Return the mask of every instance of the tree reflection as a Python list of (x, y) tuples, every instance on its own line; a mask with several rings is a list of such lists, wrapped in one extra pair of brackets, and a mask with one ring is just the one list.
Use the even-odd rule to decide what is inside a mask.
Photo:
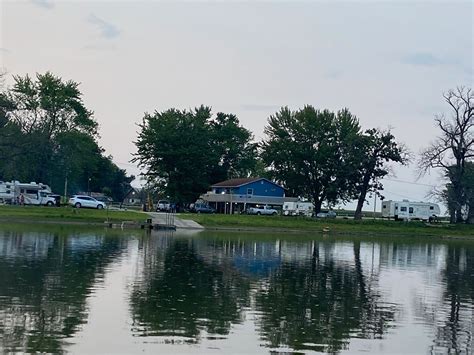
[(171, 242), (163, 255), (164, 261), (161, 265), (159, 258), (146, 257), (152, 261), (152, 265), (145, 265), (146, 274), (134, 288), (131, 298), (131, 305), (133, 314), (135, 331), (140, 335), (177, 336), (187, 337), (187, 341), (198, 341), (202, 330), (212, 334), (224, 335), (228, 334), (232, 324), (241, 322), (241, 311), (243, 306), (248, 303), (249, 284), (236, 273), (214, 262), (208, 260), (204, 261), (197, 253), (192, 241), (178, 240)]
[(474, 299), (474, 248), (468, 248), (458, 247), (450, 245), (447, 250), (446, 264), (446, 268), (443, 274), (443, 278), (446, 285), (446, 289), (443, 297), (444, 303), (437, 311), (438, 315), (442, 314), (444, 318), (437, 327), (436, 338), (434, 342), (434, 349), (440, 348), (446, 349), (451, 353), (467, 354), (471, 352), (472, 348), (472, 340), (474, 328), (474, 311), (473, 307)]
[(380, 338), (395, 315), (393, 307), (384, 308), (379, 305), (377, 300), (379, 296), (372, 288), (371, 283), (363, 273), (360, 260), (360, 243), (354, 242), (354, 265), (342, 262), (336, 262), (327, 252), (327, 245), (321, 250), (327, 254), (322, 262), (320, 258), (320, 249), (317, 243), (314, 247), (312, 258), (305, 263), (283, 263), (280, 268), (273, 271), (266, 288), (258, 292), (256, 299), (257, 309), (261, 312), (260, 331), (264, 340), (268, 341), (270, 347), (288, 346), (296, 350), (309, 350), (331, 352), (336, 352), (346, 347), (349, 339), (354, 337), (371, 338)]
[(87, 319), (86, 299), (98, 276), (103, 275), (104, 268), (121, 249), (122, 242), (118, 238), (93, 235), (69, 235), (29, 233), (2, 233), (0, 241), (0, 346), (8, 352), (36, 352), (63, 353), (63, 339), (72, 336)]

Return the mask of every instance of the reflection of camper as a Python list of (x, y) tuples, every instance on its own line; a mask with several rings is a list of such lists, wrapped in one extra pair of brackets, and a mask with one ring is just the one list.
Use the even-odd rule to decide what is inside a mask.
[(283, 215), (288, 216), (295, 216), (302, 215), (306, 216), (311, 217), (313, 213), (313, 204), (310, 202), (304, 202), (298, 201), (296, 202), (285, 202), (283, 205)]
[(393, 218), (396, 220), (407, 220), (414, 219), (425, 220), (429, 220), (434, 217), (438, 217), (440, 214), (440, 209), (438, 205), (434, 203), (422, 202), (411, 202), (407, 200), (399, 201), (395, 201), (390, 200), (382, 202), (382, 217), (387, 218)]
[(27, 205), (44, 205), (53, 206), (55, 203), (55, 198), (48, 196), (51, 194), (51, 190), (49, 186), (41, 183), (21, 183), (17, 181), (10, 182), (0, 182), (0, 201), (14, 204), (17, 203), (21, 203)]

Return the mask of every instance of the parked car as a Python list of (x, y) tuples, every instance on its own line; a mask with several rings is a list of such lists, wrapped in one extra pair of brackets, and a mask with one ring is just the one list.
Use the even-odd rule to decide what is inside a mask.
[(324, 212), (320, 212), (315, 216), (318, 218), (336, 218), (336, 212), (335, 212), (331, 210), (330, 211)]
[(171, 207), (171, 204), (169, 200), (159, 200), (157, 204), (156, 211), (158, 212), (163, 211), (161, 212), (166, 212), (170, 211)]
[(278, 213), (278, 211), (268, 206), (265, 206), (261, 207), (252, 207), (248, 208), (247, 213), (247, 214), (254, 215), (277, 215)]
[(90, 208), (103, 209), (107, 206), (104, 202), (96, 200), (95, 198), (89, 196), (81, 195), (73, 195), (69, 200), (69, 204), (77, 208)]
[(215, 213), (216, 211), (215, 209), (206, 204), (202, 203), (195, 203), (193, 207), (191, 208), (191, 212), (198, 213)]

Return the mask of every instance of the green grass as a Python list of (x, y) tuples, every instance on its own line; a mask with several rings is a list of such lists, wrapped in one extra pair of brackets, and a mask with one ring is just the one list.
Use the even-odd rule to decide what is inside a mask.
[(130, 221), (145, 222), (148, 216), (140, 212), (130, 211), (125, 211), (86, 209), (85, 208), (77, 209), (70, 207), (59, 207), (31, 206), (0, 206), (0, 219), (6, 221), (44, 221), (73, 222), (102, 223), (106, 221), (115, 222)]
[(466, 236), (474, 238), (474, 226), (464, 225), (450, 225), (445, 223), (433, 226), (428, 226), (424, 223), (420, 221), (400, 222), (384, 220), (376, 220), (366, 219), (361, 221), (357, 221), (350, 219), (317, 219), (301, 217), (265, 216), (233, 215), (224, 215), (216, 214), (212, 215), (196, 214), (180, 214), (180, 218), (193, 220), (206, 227), (222, 228), (223, 227), (244, 229), (248, 228), (276, 230), (316, 231), (321, 232), (325, 229), (335, 233), (359, 233), (405, 235), (417, 235)]

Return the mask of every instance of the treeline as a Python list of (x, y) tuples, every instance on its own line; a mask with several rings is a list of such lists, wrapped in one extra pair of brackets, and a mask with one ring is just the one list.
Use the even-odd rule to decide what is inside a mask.
[(170, 110), (144, 115), (136, 143), (138, 152), (135, 160), (146, 170), (146, 177), (164, 194), (181, 203), (192, 202), (215, 183), (229, 178), (261, 175), (278, 181), (294, 196), (310, 197), (315, 205), (315, 212), (319, 212), (323, 203), (334, 204), (355, 199), (359, 201), (355, 218), (360, 218), (362, 207), (368, 193), (378, 193), (383, 188), (380, 181), (388, 172), (387, 162), (397, 162), (403, 164), (407, 163), (407, 151), (390, 132), (374, 129), (362, 131), (358, 119), (346, 109), (336, 113), (326, 110), (320, 111), (309, 105), (295, 112), (285, 107), (269, 118), (265, 131), (267, 138), (258, 144), (254, 143), (252, 134), (240, 124), (235, 115), (220, 112), (213, 116), (210, 107), (202, 106), (192, 110)]
[[(287, 189), (289, 195), (310, 198), (317, 214), (324, 203), (331, 206), (357, 199), (355, 218), (360, 219), (362, 215), (362, 208), (369, 195), (376, 194), (383, 198), (381, 181), (390, 171), (390, 163), (407, 164), (412, 155), (406, 147), (398, 141), (389, 130), (372, 129), (362, 130), (358, 118), (347, 109), (336, 112), (319, 110), (309, 105), (294, 111), (285, 106), (269, 117), (264, 132), (266, 138), (256, 144), (250, 132), (242, 126), (235, 115), (220, 112), (213, 116), (210, 107), (203, 106), (190, 110), (179, 110), (173, 109), (144, 115), (136, 143), (138, 150), (135, 160), (144, 170), (149, 182), (163, 194), (178, 202), (192, 202), (216, 182), (235, 177), (263, 176), (275, 180)], [(435, 120), (443, 133), (421, 156), (417, 164), (423, 173), (434, 167), (443, 167), (447, 182), (444, 189), (433, 193), (448, 206), (452, 222), (474, 222), (474, 179), (473, 166), (474, 146), (473, 137), (474, 117), (472, 91), (460, 88), (457, 92), (450, 91), (445, 97), (455, 113), (451, 119), (439, 118)]]
[[(171, 109), (144, 115), (136, 141), (137, 151), (134, 161), (142, 168), (150, 186), (161, 195), (180, 203), (192, 203), (213, 184), (230, 178), (260, 176), (275, 180), (285, 187), (290, 195), (311, 198), (318, 213), (323, 204), (332, 205), (357, 199), (356, 218), (361, 218), (362, 205), (371, 194), (382, 195), (383, 186), (381, 180), (390, 172), (390, 163), (407, 164), (410, 157), (408, 149), (396, 139), (390, 131), (374, 128), (362, 131), (358, 118), (347, 109), (333, 112), (308, 105), (295, 111), (285, 106), (269, 117), (264, 130), (265, 138), (257, 143), (249, 130), (242, 126), (235, 114), (219, 112), (214, 115), (209, 106), (201, 106), (191, 110)], [(98, 145), (98, 124), (91, 111), (86, 108), (77, 82), (64, 80), (50, 73), (37, 74), (36, 78), (14, 76), (14, 85), (8, 89), (0, 85), (0, 180), (40, 181), (50, 184), (55, 192), (63, 192), (67, 180), (68, 193), (87, 190), (102, 191), (120, 202), (129, 190), (133, 176), (127, 176), (125, 171), (117, 167)], [(474, 94), (472, 89), (460, 88), (446, 92), (444, 97), (451, 111), (450, 117), (440, 116), (434, 120), (442, 133), (421, 154), (417, 164), (422, 174), (436, 167), (443, 169), (446, 185), (440, 190), (434, 192), (448, 207), (452, 222), (474, 222)]]
[(84, 105), (78, 82), (64, 80), (48, 72), (44, 74), (36, 74), (37, 78), (14, 76), (14, 83), (11, 88), (2, 87), (0, 93), (0, 180), (7, 181), (14, 179), (25, 182), (35, 181), (49, 184), (54, 192), (63, 194), (66, 190), (67, 195), (81, 191), (88, 191), (102, 192), (116, 200), (121, 201), (130, 189), (130, 183), (134, 178), (114, 164), (111, 157), (104, 154), (104, 150), (98, 145), (98, 124), (90, 110)]

